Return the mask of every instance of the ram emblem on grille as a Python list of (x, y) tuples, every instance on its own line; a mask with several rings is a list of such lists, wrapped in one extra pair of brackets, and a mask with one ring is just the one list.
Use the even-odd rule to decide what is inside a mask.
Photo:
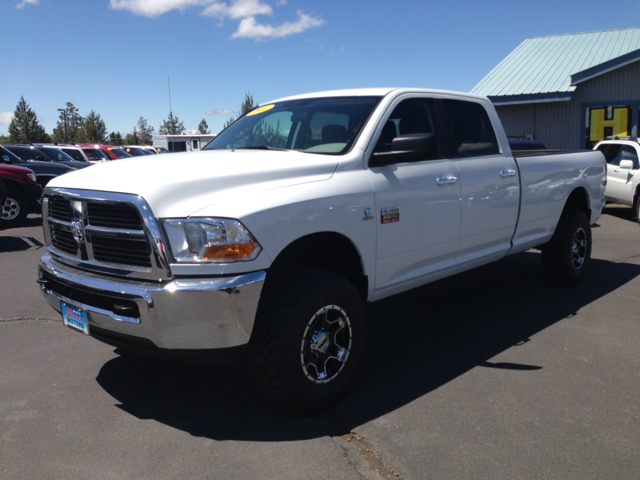
[(79, 243), (83, 240), (84, 236), (82, 225), (82, 222), (78, 220), (73, 220), (71, 223), (71, 227), (73, 235), (74, 238), (77, 243)]

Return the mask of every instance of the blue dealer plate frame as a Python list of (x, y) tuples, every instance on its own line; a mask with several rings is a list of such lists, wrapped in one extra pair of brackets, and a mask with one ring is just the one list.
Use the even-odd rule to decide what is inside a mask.
[(67, 304), (63, 301), (61, 301), (61, 309), (64, 325), (65, 325), (82, 332), (87, 335), (89, 335), (89, 328), (86, 311), (84, 309), (72, 306)]

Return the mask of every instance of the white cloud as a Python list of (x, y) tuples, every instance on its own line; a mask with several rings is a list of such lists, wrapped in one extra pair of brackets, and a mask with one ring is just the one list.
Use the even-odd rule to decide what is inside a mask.
[(14, 113), (9, 111), (10, 112), (0, 112), (0, 125), (6, 125), (10, 124), (14, 116)]
[(295, 22), (286, 22), (278, 26), (264, 25), (258, 24), (254, 17), (249, 17), (242, 20), (237, 30), (232, 36), (232, 38), (252, 38), (256, 40), (262, 40), (268, 38), (278, 38), (283, 37), (297, 33), (300, 33), (305, 30), (322, 25), (325, 22), (320, 18), (311, 16), (298, 11), (298, 20)]
[(216, 2), (206, 8), (202, 13), (202, 15), (223, 19), (227, 17), (233, 19), (241, 19), (258, 15), (271, 15), (273, 12), (272, 7), (257, 0), (232, 0), (228, 6), (226, 3)]
[(174, 9), (183, 10), (196, 6), (203, 6), (211, 3), (214, 0), (110, 0), (110, 7), (115, 10), (126, 10), (138, 15), (150, 17), (158, 16)]
[[(269, 38), (278, 38), (302, 32), (308, 29), (322, 25), (324, 21), (320, 17), (316, 17), (297, 11), (298, 19), (294, 22), (286, 22), (279, 25), (260, 24), (256, 19), (256, 15), (273, 15), (273, 7), (261, 0), (231, 0), (227, 1), (213, 0), (109, 0), (111, 8), (117, 10), (125, 10), (135, 14), (150, 17), (156, 17), (172, 10), (183, 10), (193, 7), (205, 7), (200, 15), (219, 19), (221, 24), (224, 19), (241, 20), (238, 29), (232, 34), (231, 38), (252, 38), (256, 40), (263, 40)], [(275, 4), (281, 6), (287, 4), (287, 0), (275, 0)], [(22, 3), (29, 2), (36, 2), (40, 0), (22, 0)]]
[(33, 5), (37, 5), (39, 4), (39, 0), (22, 0), (16, 7), (16, 8), (20, 9), (24, 7), (24, 6), (28, 4)]
[(207, 110), (205, 113), (208, 115), (229, 115), (234, 113), (233, 111), (227, 108), (221, 108), (223, 109), (219, 109)]

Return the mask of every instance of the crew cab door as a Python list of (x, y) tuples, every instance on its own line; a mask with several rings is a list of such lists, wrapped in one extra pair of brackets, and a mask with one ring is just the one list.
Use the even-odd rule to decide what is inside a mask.
[[(476, 101), (444, 98), (442, 102), (441, 117), (444, 132), (449, 134), (448, 138), (455, 156), (459, 172), (462, 204), (460, 241), (456, 261), (460, 265), (477, 262), (482, 263), (506, 254), (511, 247), (511, 242), (516, 228), (519, 212), (520, 190), (517, 165), (512, 155), (503, 155), (500, 151), (493, 125), (488, 113), (482, 103)], [(493, 122), (499, 122), (496, 114)]]
[(392, 287), (455, 266), (460, 231), (461, 207), (459, 174), (456, 161), (446, 157), (441, 130), (433, 99), (422, 96), (398, 97), (389, 108), (390, 114), (383, 120), (367, 173), (372, 184), (375, 196), (375, 211), (372, 216), (377, 225), (376, 267), (375, 286), (376, 290)]
[[(634, 146), (621, 144), (602, 144), (597, 148), (604, 153), (607, 163), (607, 182), (605, 195), (607, 199), (629, 205), (632, 204), (634, 195), (633, 186), (634, 185), (633, 178), (638, 172), (640, 167), (637, 150)], [(633, 168), (622, 168), (621, 163), (624, 159), (633, 162)]]

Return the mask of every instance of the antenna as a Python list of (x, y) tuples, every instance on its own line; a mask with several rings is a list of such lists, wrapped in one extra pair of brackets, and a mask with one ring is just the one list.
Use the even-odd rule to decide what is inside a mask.
[(168, 74), (168, 86), (169, 96), (170, 110), (171, 115), (172, 113), (171, 97), (170, 84), (170, 77)]

